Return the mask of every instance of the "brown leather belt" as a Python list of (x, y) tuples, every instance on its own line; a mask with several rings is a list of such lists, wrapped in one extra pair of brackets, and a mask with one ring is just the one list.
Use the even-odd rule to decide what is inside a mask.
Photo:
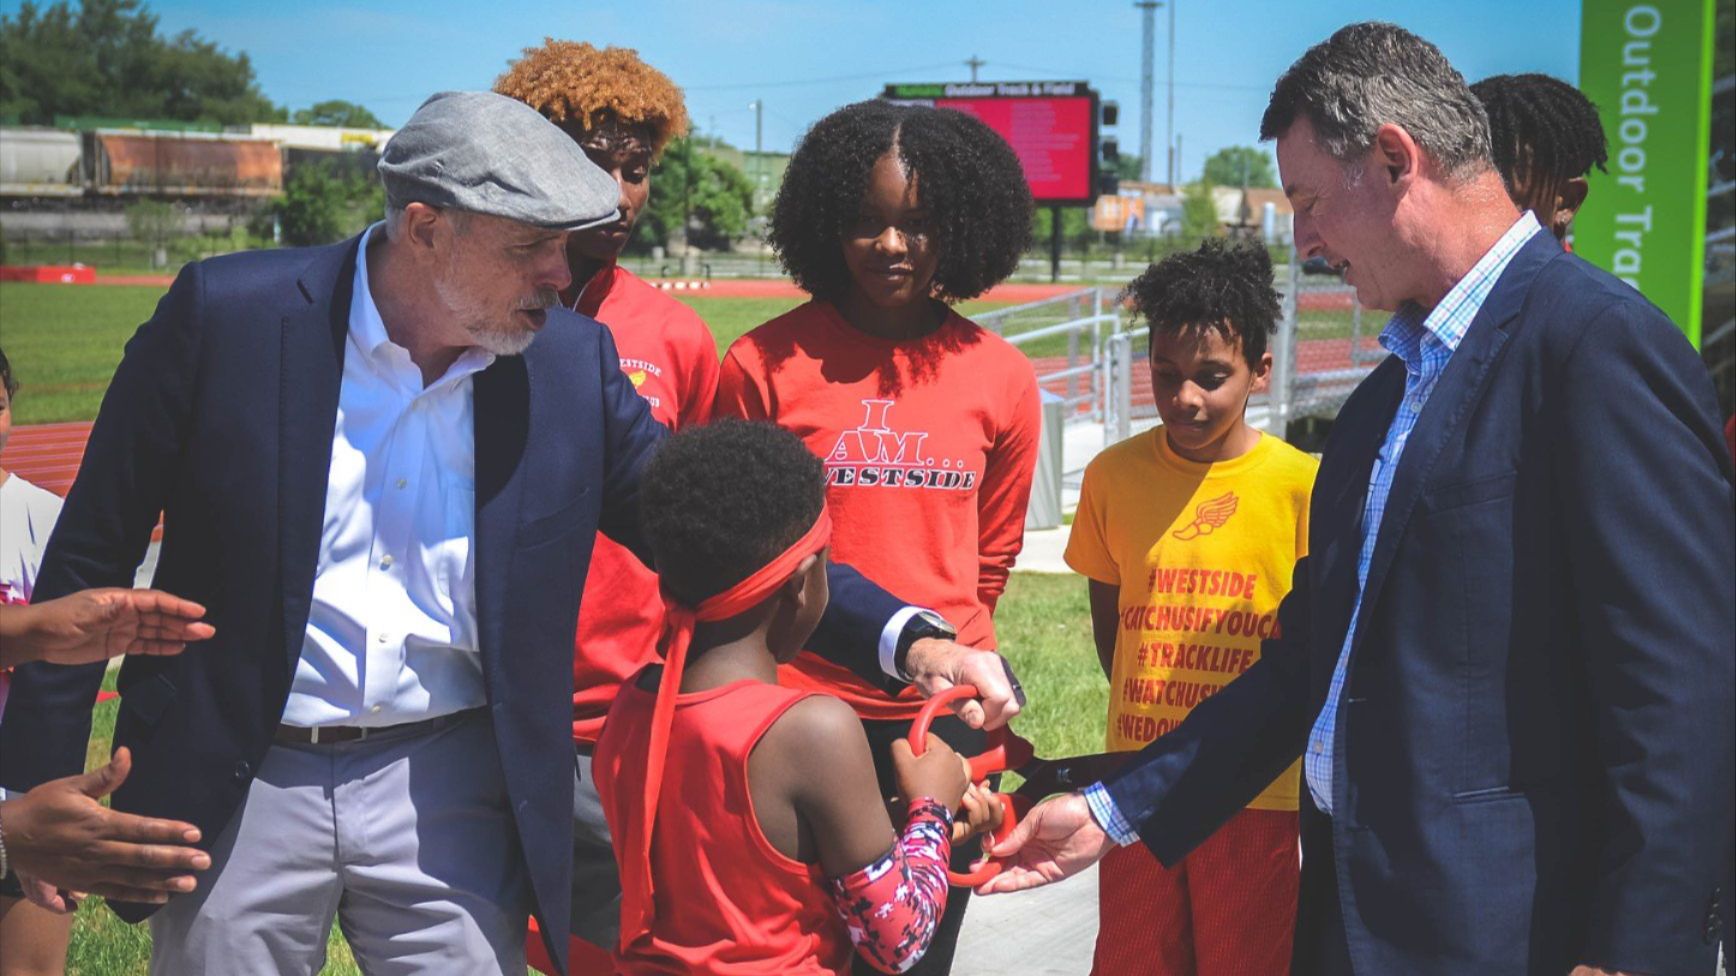
[(375, 727), (337, 726), (307, 727), (279, 724), (273, 739), (277, 744), (332, 744), (360, 741), (385, 735), (421, 734), (436, 731), (462, 722), (480, 713), (482, 708), (473, 708), (420, 721)]

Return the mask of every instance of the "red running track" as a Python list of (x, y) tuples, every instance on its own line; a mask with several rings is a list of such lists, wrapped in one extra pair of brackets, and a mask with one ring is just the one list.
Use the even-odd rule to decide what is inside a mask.
[[(0, 457), (0, 467), (64, 498), (76, 477), (83, 457), (92, 426), (90, 422), (66, 422), (49, 424), (15, 426)], [(162, 529), (160, 521), (152, 536), (153, 540), (161, 540)]]

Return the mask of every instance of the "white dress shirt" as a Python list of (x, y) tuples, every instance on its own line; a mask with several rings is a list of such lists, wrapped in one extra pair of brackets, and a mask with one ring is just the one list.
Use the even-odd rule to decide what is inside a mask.
[(474, 348), (464, 351), (442, 376), (426, 386), (406, 349), (391, 341), (370, 292), (367, 269), (368, 243), (378, 224), (364, 235), (358, 255), (311, 610), (283, 721), (294, 726), (382, 726), (418, 721), (486, 704), (480, 661), (474, 583), (475, 477), (473, 375), (493, 362), (493, 355)]

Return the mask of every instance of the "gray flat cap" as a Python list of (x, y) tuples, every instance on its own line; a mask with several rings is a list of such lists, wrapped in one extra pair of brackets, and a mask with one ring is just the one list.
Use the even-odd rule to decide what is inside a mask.
[(570, 137), (535, 110), (517, 100), (491, 92), (448, 91), (430, 96), (387, 143), (378, 166), (389, 205), (398, 206), (414, 202), (490, 215), (545, 228), (571, 230), (615, 221), (620, 190), (613, 179), (593, 163)]

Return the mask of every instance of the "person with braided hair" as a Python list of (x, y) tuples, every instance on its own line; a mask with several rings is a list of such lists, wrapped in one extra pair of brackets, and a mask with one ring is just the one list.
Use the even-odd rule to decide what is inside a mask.
[(1575, 87), (1543, 73), (1493, 75), (1469, 87), (1487, 112), (1490, 127), (1492, 160), (1516, 206), (1529, 211), (1565, 245), (1570, 224), (1589, 193), (1588, 175), (1593, 167), (1604, 171), (1607, 160), (1607, 140), (1596, 107)]

